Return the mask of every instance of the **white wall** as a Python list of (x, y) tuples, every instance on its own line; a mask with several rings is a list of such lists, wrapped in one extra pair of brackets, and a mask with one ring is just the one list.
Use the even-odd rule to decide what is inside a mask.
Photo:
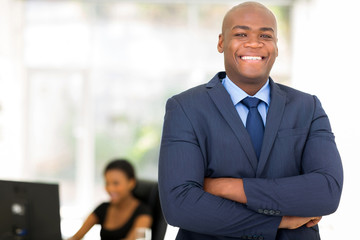
[(24, 138), (23, 134), (25, 122), (23, 121), (24, 117), (24, 104), (25, 98), (22, 86), (24, 85), (24, 74), (21, 61), (22, 48), (23, 44), (21, 36), (23, 19), (22, 8), (22, 2), (14, 2), (10, 0), (1, 0), (0, 5), (0, 94), (0, 166), (0, 176), (3, 178), (20, 178), (23, 165), (24, 147)]
[(360, 209), (356, 206), (360, 202), (359, 185), (360, 181), (359, 177), (360, 161), (359, 155), (360, 143), (359, 137), (360, 133), (359, 121), (360, 117), (358, 102), (358, 92), (360, 88), (360, 78), (359, 73), (360, 63), (359, 59), (360, 51), (360, 34), (358, 27), (360, 20), (360, 2), (353, 0), (322, 0), (304, 1), (296, 1), (294, 7), (293, 30), (293, 74), (292, 78), (293, 86), (297, 88), (318, 96), (330, 119), (337, 143), (343, 162), (345, 179), (342, 198), (339, 209), (335, 214), (323, 218), (320, 223), (322, 239), (330, 240), (335, 239), (353, 239), (357, 235), (358, 221), (357, 217), (360, 213)]

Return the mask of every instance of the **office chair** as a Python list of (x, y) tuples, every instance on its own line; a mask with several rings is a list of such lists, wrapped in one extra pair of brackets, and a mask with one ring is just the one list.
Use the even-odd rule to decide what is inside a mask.
[(161, 207), (160, 202), (158, 188), (158, 184), (156, 181), (146, 180), (137, 180), (137, 184), (133, 191), (133, 195), (137, 198), (142, 201), (150, 207), (152, 211), (153, 223), (151, 228), (152, 232), (152, 240), (163, 240), (166, 232), (167, 224), (164, 218)]

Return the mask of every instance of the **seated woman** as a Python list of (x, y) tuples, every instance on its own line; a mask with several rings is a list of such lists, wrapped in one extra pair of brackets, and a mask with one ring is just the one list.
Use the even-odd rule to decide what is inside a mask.
[(141, 202), (132, 195), (132, 191), (136, 185), (135, 172), (133, 166), (128, 161), (121, 159), (110, 162), (104, 170), (104, 175), (106, 184), (105, 188), (110, 197), (110, 202), (106, 202), (99, 205), (87, 218), (80, 229), (78, 231), (70, 240), (77, 240), (82, 239), (87, 232), (96, 224), (101, 224), (101, 230), (100, 232), (101, 240), (120, 240), (118, 239), (134, 240), (137, 227), (138, 228), (151, 228), (152, 220), (150, 208)]

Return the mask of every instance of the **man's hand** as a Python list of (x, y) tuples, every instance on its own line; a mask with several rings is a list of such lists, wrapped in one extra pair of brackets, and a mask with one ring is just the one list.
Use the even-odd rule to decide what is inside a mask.
[(204, 191), (205, 191), (214, 195), (221, 197), (241, 203), (245, 204), (247, 203), (247, 199), (244, 190), (243, 183), (242, 179), (232, 178), (205, 178), (204, 181)]
[(221, 186), (220, 185), (221, 183), (220, 178), (205, 178), (204, 181), (204, 187), (203, 185), (204, 191), (205, 191), (214, 195), (218, 196), (222, 196)]
[[(204, 191), (205, 191), (211, 194), (241, 203), (246, 204), (247, 200), (245, 193), (242, 179), (232, 178), (204, 178)], [(304, 225), (308, 227), (313, 227), (319, 223), (322, 217), (307, 217), (287, 216), (283, 216), (282, 220), (278, 228), (287, 229), (296, 229)]]
[(305, 225), (308, 227), (312, 227), (318, 224), (322, 218), (321, 215), (320, 217), (316, 217), (314, 218)]
[(296, 229), (306, 224), (307, 227), (312, 227), (318, 224), (320, 221), (322, 217), (305, 217), (287, 216), (283, 216), (283, 217), (280, 223), (279, 228), (286, 229)]

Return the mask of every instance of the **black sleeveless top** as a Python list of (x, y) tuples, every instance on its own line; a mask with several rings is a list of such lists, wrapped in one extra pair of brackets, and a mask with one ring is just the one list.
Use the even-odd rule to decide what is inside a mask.
[(140, 215), (151, 215), (151, 211), (149, 207), (143, 203), (140, 203), (138, 207), (135, 210), (130, 218), (124, 225), (119, 228), (110, 230), (105, 229), (103, 226), (106, 216), (108, 208), (110, 205), (109, 201), (101, 204), (95, 209), (93, 213), (97, 216), (99, 220), (99, 224), (101, 225), (101, 230), (100, 232), (101, 240), (119, 240), (125, 238), (134, 223), (135, 219)]

